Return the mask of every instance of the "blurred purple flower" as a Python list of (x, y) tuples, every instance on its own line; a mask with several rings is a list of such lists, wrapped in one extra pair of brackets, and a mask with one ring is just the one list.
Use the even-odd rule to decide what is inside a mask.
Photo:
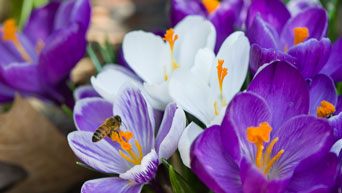
[(70, 71), (83, 56), (85, 52), (86, 42), (85, 36), (89, 25), (90, 19), (91, 9), (89, 0), (72, 0), (61, 3), (57, 2), (52, 2), (45, 6), (33, 11), (22, 32), (17, 32), (17, 28), (14, 19), (6, 20), (0, 31), (0, 35), (2, 38), (0, 42), (0, 84), (6, 86), (6, 90), (0, 89), (0, 96), (1, 102), (12, 100), (14, 91), (26, 95), (36, 95), (43, 98), (47, 98), (59, 103), (68, 103), (68, 100), (72, 99), (71, 91), (67, 87), (65, 81), (68, 77)]
[(215, 52), (217, 53), (223, 42), (231, 33), (235, 31), (235, 27), (241, 28), (245, 18), (246, 12), (250, 3), (250, 0), (225, 0), (220, 2), (216, 0), (171, 0), (171, 7), (169, 16), (170, 20), (170, 23), (172, 27), (178, 23), (185, 17), (189, 15), (199, 15), (204, 17), (211, 21), (214, 26), (215, 26), (217, 35), (216, 40)]
[[(115, 99), (113, 104), (101, 98), (94, 97), (82, 99), (77, 101), (74, 109), (74, 119), (78, 131), (71, 132), (68, 136), (69, 145), (77, 156), (86, 164), (99, 171), (111, 174), (119, 174), (119, 177), (111, 177), (92, 180), (85, 182), (81, 191), (83, 193), (93, 193), (100, 192), (107, 193), (111, 192), (120, 193), (137, 193), (141, 191), (143, 185), (153, 179), (157, 170), (161, 158), (167, 159), (176, 151), (179, 138), (185, 126), (186, 119), (184, 111), (175, 104), (169, 104), (166, 108), (162, 122), (156, 137), (155, 136), (156, 129), (153, 110), (137, 87), (129, 84), (125, 84)], [(106, 138), (96, 143), (92, 142), (92, 136), (94, 132), (105, 120), (114, 115), (119, 115), (123, 123), (120, 134), (124, 138), (121, 142), (112, 137), (112, 139)]]
[(226, 114), (221, 126), (213, 126), (205, 130), (195, 141), (192, 146), (191, 157), (191, 167), (203, 182), (215, 192), (273, 193), (292, 192), (326, 192), (335, 185), (335, 181), (338, 162), (336, 154), (329, 152), (334, 142), (333, 131), (327, 120), (308, 115), (309, 109), (309, 91), (305, 81), (298, 70), (286, 62), (276, 61), (262, 68), (253, 80), (246, 92), (236, 95), (232, 100), (227, 109)]

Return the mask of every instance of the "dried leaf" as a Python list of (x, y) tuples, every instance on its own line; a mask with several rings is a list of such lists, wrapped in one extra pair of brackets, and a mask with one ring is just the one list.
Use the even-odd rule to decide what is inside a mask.
[(45, 117), (38, 112), (24, 99), (17, 95), (13, 106), (9, 112), (4, 114), (0, 114), (0, 161), (10, 163), (22, 167), (28, 174), (26, 178), (7, 191), (7, 193), (21, 193), (25, 192), (36, 193), (63, 193), (72, 188), (76, 184), (89, 178), (91, 173), (87, 170), (74, 164), (78, 160), (68, 146), (66, 137), (61, 134)]

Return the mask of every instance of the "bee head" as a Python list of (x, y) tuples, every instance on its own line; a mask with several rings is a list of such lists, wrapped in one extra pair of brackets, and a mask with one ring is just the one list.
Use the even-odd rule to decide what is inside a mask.
[(120, 116), (116, 115), (115, 117), (114, 115), (114, 119), (121, 124), (122, 121)]

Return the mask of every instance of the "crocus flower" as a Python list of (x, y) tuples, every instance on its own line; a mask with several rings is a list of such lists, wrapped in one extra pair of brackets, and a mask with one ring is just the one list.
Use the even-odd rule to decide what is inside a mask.
[(217, 52), (223, 42), (226, 38), (228, 36), (235, 31), (236, 26), (237, 27), (241, 28), (241, 24), (243, 23), (246, 14), (246, 10), (249, 4), (249, 1), (239, 0), (226, 0), (222, 1), (214, 0), (172, 0), (171, 4), (169, 17), (171, 26), (174, 26), (178, 23), (184, 18), (189, 15), (199, 15), (206, 18), (212, 22), (216, 29), (217, 33), (216, 40), (215, 52)]
[[(153, 110), (138, 88), (128, 83), (123, 85), (113, 104), (106, 100), (94, 97), (82, 99), (76, 102), (74, 110), (74, 118), (78, 131), (71, 132), (68, 136), (69, 145), (76, 155), (86, 164), (99, 171), (111, 174), (119, 174), (119, 177), (110, 177), (91, 180), (84, 183), (81, 192), (86, 193), (93, 193), (97, 192), (110, 193), (136, 193), (140, 192), (144, 184), (153, 179), (157, 170), (161, 158), (167, 159), (176, 151), (178, 140), (185, 126), (186, 121), (184, 111), (175, 104), (169, 104), (166, 108), (161, 126), (158, 131), (157, 137), (155, 137), (155, 129)], [(96, 143), (92, 142), (92, 136), (95, 130), (108, 118), (115, 115), (121, 116), (122, 124), (119, 131), (111, 136), (111, 138), (107, 137)]]
[[(86, 43), (85, 35), (90, 21), (90, 4), (89, 0), (71, 0), (62, 3), (56, 2), (52, 2), (47, 5), (32, 12), (31, 16), (22, 31), (18, 31), (15, 19), (9, 19), (5, 21), (0, 30), (0, 48), (1, 52), (0, 57), (0, 84), (5, 86), (14, 93), (15, 91), (26, 95), (37, 95), (44, 98), (48, 98), (58, 103), (66, 103), (66, 93), (71, 95), (66, 86), (65, 81), (68, 77), (70, 71), (74, 66), (83, 56), (85, 51)], [(7, 96), (8, 92), (4, 93), (2, 89), (0, 91), (0, 96)], [(13, 94), (6, 99), (13, 99)]]
[(273, 1), (263, 0), (255, 0), (251, 5), (248, 16), (247, 23), (248, 28), (246, 33), (252, 45), (251, 50), (250, 64), (251, 72), (254, 74), (259, 67), (276, 59), (288, 61), (300, 70), (305, 78), (311, 78), (320, 73), (332, 76), (335, 82), (341, 80), (342, 66), (342, 62), (338, 54), (342, 49), (341, 44), (342, 40), (337, 41), (332, 47), (330, 40), (324, 37), (327, 31), (328, 23), (327, 15), (324, 9), (316, 7), (305, 9), (296, 15), (292, 17), (284, 4), (278, 0)]
[(305, 82), (299, 71), (286, 62), (275, 61), (262, 69), (255, 77), (246, 91), (235, 96), (227, 108), (225, 116), (221, 126), (213, 126), (206, 129), (193, 143), (191, 153), (191, 168), (205, 184), (215, 192), (273, 193), (290, 192), (316, 192), (329, 190), (334, 184), (336, 169), (338, 163), (336, 154), (329, 152), (333, 144), (333, 131), (327, 120), (308, 115), (309, 105), (309, 92)]
[(162, 38), (152, 33), (140, 31), (134, 31), (125, 35), (123, 42), (123, 51), (124, 57), (130, 67), (144, 82), (144, 88), (151, 98), (153, 98), (156, 102), (155, 108), (164, 109), (166, 104), (172, 101), (168, 91), (169, 78), (176, 69), (188, 69), (193, 65), (194, 61), (195, 55), (199, 49), (204, 48), (213, 49), (215, 44), (215, 38), (216, 36), (215, 29), (210, 22), (199, 16), (188, 16), (173, 28), (166, 31), (164, 38)]

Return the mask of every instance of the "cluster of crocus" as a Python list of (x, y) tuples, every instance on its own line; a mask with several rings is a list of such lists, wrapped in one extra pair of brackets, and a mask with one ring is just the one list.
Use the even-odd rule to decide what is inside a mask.
[[(96, 170), (115, 176), (87, 181), (82, 188), (82, 193), (106, 192), (139, 193), (144, 185), (155, 180), (155, 175), (162, 158), (168, 159), (178, 149), (184, 165), (188, 166), (208, 188), (217, 193), (316, 193), (321, 192), (332, 193), (342, 191), (342, 177), (342, 98), (338, 95), (334, 84), (342, 79), (342, 63), (341, 57), (342, 45), (341, 39), (332, 44), (326, 36), (328, 25), (327, 13), (316, 1), (296, 0), (290, 1), (288, 7), (280, 0), (231, 1), (227, 0), (220, 2), (214, 0), (192, 1), (172, 0), (170, 13), (171, 27), (161, 36), (142, 31), (129, 32), (123, 39), (122, 54), (130, 69), (115, 65), (108, 65), (95, 77), (91, 78), (92, 86), (79, 87), (74, 94), (77, 101), (74, 110), (74, 119), (78, 130), (68, 135), (69, 144), (77, 156), (86, 164)], [(92, 142), (93, 133), (109, 118), (119, 116), (123, 124), (98, 142)], [(254, 77), (251, 82), (245, 80), (249, 70)], [(246, 30), (246, 34), (242, 31), (234, 31), (234, 25)], [(187, 126), (185, 112), (191, 115)], [(202, 122), (203, 128), (190, 120)]]
[(25, 96), (32, 95), (48, 99), (60, 104), (72, 104), (69, 99), (72, 99), (71, 94), (65, 82), (71, 70), (84, 55), (85, 51), (86, 43), (85, 35), (89, 25), (90, 19), (91, 9), (89, 0), (71, 0), (63, 2), (52, 2), (45, 6), (34, 10), (22, 31), (19, 31), (14, 19), (9, 19), (4, 22), (0, 30), (0, 47), (1, 51), (0, 58), (0, 101), (5, 102), (13, 99), (15, 92)]

